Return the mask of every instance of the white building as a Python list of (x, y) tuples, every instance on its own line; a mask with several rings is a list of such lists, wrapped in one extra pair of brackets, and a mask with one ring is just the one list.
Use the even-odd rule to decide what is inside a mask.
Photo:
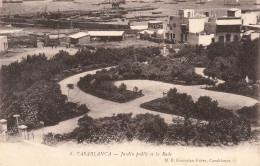
[(7, 36), (0, 36), (0, 52), (2, 52), (7, 51), (8, 47), (8, 45)]
[(178, 42), (183, 42), (194, 45), (201, 45), (205, 46), (211, 43), (213, 37), (215, 36), (212, 34), (208, 34), (204, 33), (204, 30), (206, 18), (201, 16), (196, 16), (194, 10), (192, 9), (186, 9), (182, 10), (179, 10), (179, 12), (177, 16), (171, 16), (169, 17), (169, 21), (167, 27), (167, 31), (166, 35), (167, 39), (172, 40), (174, 40)]
[(242, 22), (243, 26), (246, 25), (253, 25), (257, 24), (257, 21), (258, 17), (257, 13), (243, 13), (241, 17), (242, 18)]
[(211, 18), (207, 24), (206, 22), (205, 29), (206, 33), (211, 33), (215, 34), (215, 38), (214, 41), (217, 42), (229, 42), (237, 40), (241, 39), (240, 38), (241, 30), (242, 20), (241, 18), (229, 17), (223, 17), (221, 18)]
[(254, 40), (260, 38), (260, 32), (257, 32), (253, 30), (248, 30), (250, 31), (246, 31), (242, 36), (241, 42), (242, 41), (243, 42), (249, 40), (253, 41)]

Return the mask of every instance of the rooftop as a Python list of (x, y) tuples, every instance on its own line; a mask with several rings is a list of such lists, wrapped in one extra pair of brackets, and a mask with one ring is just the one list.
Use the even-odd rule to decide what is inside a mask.
[(251, 33), (255, 33), (255, 31), (254, 30), (250, 30), (248, 31), (247, 31), (243, 34), (246, 35), (250, 35)]
[(144, 34), (147, 33), (151, 35), (155, 33), (154, 31), (146, 30), (142, 31), (141, 30), (140, 34)]
[(179, 11), (194, 11), (194, 9), (179, 9)]
[(258, 28), (260, 29), (260, 25), (243, 25), (247, 27)]
[(216, 20), (216, 24), (219, 25), (242, 25), (242, 20), (240, 19), (227, 19), (225, 20)]
[(134, 26), (131, 26), (129, 27), (133, 30), (143, 30), (148, 29), (148, 26), (146, 25), (138, 25)]
[(51, 34), (50, 33), (49, 38), (52, 39), (65, 38), (67, 36), (64, 34), (58, 34), (60, 35), (55, 34)]
[(16, 30), (12, 29), (14, 30), (5, 29), (7, 30), (2, 30), (1, 29), (0, 34), (5, 34), (16, 33), (24, 31), (22, 29)]
[(0, 40), (1, 39), (7, 38), (7, 36), (0, 36)]
[(8, 121), (6, 119), (2, 119), (1, 118), (0, 123), (6, 123)]
[(235, 11), (233, 12), (238, 11), (242, 9), (237, 8), (231, 8), (227, 10), (230, 11)]
[(147, 23), (153, 23), (151, 24), (158, 23), (162, 23), (162, 21), (150, 21)]
[(88, 34), (91, 36), (122, 36), (124, 33), (124, 31), (88, 31)]
[(77, 39), (87, 36), (89, 36), (89, 34), (85, 32), (80, 32), (69, 36), (70, 38)]

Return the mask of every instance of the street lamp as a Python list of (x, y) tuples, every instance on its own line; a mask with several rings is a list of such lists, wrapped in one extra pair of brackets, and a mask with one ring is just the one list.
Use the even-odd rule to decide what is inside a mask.
[(19, 126), (19, 122), (18, 117), (19, 119), (20, 115), (16, 114), (12, 116), (15, 118), (16, 118), (17, 124), (17, 126)]
[(40, 123), (42, 130), (43, 136), (44, 134), (44, 122), (42, 121), (40, 121)]

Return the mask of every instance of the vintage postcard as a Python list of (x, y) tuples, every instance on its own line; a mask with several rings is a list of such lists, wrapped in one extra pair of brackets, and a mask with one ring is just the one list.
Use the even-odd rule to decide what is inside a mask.
[(260, 166), (260, 59), (259, 48), (260, 26), (260, 0), (255, 0), (0, 0), (0, 166), (104, 166), (128, 165), (145, 166)]

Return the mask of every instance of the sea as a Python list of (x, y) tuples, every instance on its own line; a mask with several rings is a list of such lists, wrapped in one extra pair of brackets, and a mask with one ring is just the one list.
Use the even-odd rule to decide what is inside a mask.
[[(155, 10), (142, 11), (130, 12), (125, 17), (146, 16), (156, 15), (151, 12), (162, 12), (160, 15), (166, 16), (155, 19), (162, 21), (166, 24), (167, 22), (168, 16), (176, 15), (179, 9), (194, 9), (196, 13), (202, 14), (208, 12), (213, 15), (222, 16), (226, 15), (226, 10), (230, 8), (252, 9), (256, 9), (260, 7), (260, 5), (253, 5), (253, 2), (249, 3), (244, 3), (238, 6), (225, 6), (224, 2), (218, 2), (210, 1), (203, 5), (199, 4), (196, 4), (196, 1), (190, 2), (180, 2), (177, 4), (166, 4), (163, 2), (159, 2), (155, 3), (151, 1), (145, 1), (145, 3), (136, 2), (132, 2), (126, 1), (126, 4), (123, 4), (119, 7), (128, 8), (153, 7), (155, 7)], [(103, 1), (85, 0), (76, 0), (73, 2), (52, 2), (48, 0), (46, 1), (25, 1), (22, 3), (8, 3), (2, 4), (2, 7), (0, 7), (0, 15), (13, 14), (26, 14), (33, 13), (31, 14), (39, 13), (47, 11), (51, 12), (54, 11), (59, 11), (78, 10), (87, 11), (100, 10), (105, 9), (112, 8), (112, 5), (110, 4), (92, 5)], [(148, 21), (143, 21), (139, 22), (134, 22), (130, 24), (134, 25), (145, 25)], [(114, 22), (109, 22), (107, 23), (122, 24), (126, 24), (129, 22), (118, 20)]]

